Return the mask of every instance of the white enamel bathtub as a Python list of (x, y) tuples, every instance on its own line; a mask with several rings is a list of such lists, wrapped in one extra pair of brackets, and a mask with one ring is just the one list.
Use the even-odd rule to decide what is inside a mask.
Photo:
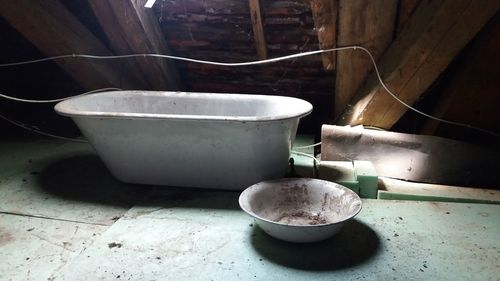
[(113, 175), (121, 181), (132, 183), (177, 186), (241, 190), (259, 181), (282, 177), (286, 171), (292, 143), (295, 137), (299, 119), (312, 111), (312, 105), (305, 101), (291, 97), (251, 95), (145, 91), (113, 91), (77, 97), (58, 103), (54, 108), (58, 113), (72, 118), (93, 146)]

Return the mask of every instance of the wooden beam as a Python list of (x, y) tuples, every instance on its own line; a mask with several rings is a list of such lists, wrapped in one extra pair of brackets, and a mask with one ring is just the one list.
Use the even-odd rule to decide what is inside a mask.
[(421, 1), (422, 0), (400, 0), (399, 3), (397, 20), (396, 27), (396, 34), (399, 34), (404, 27), (416, 8)]
[[(397, 10), (397, 0), (382, 0), (378, 1), (364, 0), (339, 0), (339, 13), (337, 46), (360, 45), (370, 50), (375, 59), (379, 58), (392, 41)], [(335, 89), (335, 104), (334, 111), (336, 116), (340, 115), (348, 103), (359, 89), (369, 73), (373, 68), (370, 59), (363, 53), (359, 51), (349, 50), (337, 52), (336, 82)]]
[[(315, 27), (317, 33), (320, 49), (330, 49), (336, 47), (337, 9), (337, 0), (311, 0), (311, 9)], [(323, 68), (328, 71), (334, 71), (336, 63), (336, 54), (332, 52), (322, 54)]]
[[(121, 1), (109, 0), (88, 0), (102, 28), (106, 34), (115, 53), (120, 54), (143, 53), (150, 53), (171, 54), (157, 20), (152, 9), (144, 8), (144, 0), (125, 0)], [(150, 89), (163, 90), (177, 90), (181, 89), (180, 77), (174, 62), (165, 59), (151, 58), (137, 58), (129, 62), (129, 68), (136, 69), (140, 74), (141, 79), (146, 82)]]
[(267, 58), (267, 48), (262, 21), (261, 11), (260, 6), (260, 0), (249, 0), (249, 6), (252, 24), (254, 37), (255, 45), (259, 59), (263, 60)]
[[(53, 56), (65, 54), (79, 54), (112, 55), (110, 51), (88, 30), (57, 0), (36, 1), (26, 0), (13, 1), (7, 0), (0, 0), (0, 15), (12, 26), (47, 56)], [(57, 64), (86, 89), (93, 89), (112, 86), (117, 87), (132, 88), (138, 86), (138, 81), (125, 73), (121, 74), (119, 70), (119, 62), (113, 61), (100, 61), (76, 58), (71, 58), (56, 61)]]
[[(442, 1), (422, 1), (417, 8), (401, 33), (379, 61), (379, 66), (383, 79), (391, 90), (402, 99), (412, 105), (447, 66), (458, 53), (498, 10), (500, 4), (499, 0), (483, 0), (480, 4), (472, 0), (444, 0)], [(338, 124), (362, 124), (375, 126), (390, 129), (408, 109), (388, 95), (379, 84), (373, 72), (370, 78), (365, 85), (352, 100), (352, 105), (338, 120)]]
[[(440, 98), (433, 111), (433, 115), (442, 118), (468, 124), (500, 133), (500, 123), (498, 117), (500, 110), (500, 97), (498, 93), (500, 77), (498, 67), (500, 60), (499, 50), (500, 46), (500, 13), (497, 13), (471, 42), (453, 70), (451, 70), (450, 77), (440, 94)], [(472, 131), (466, 132), (464, 128), (454, 127), (428, 118), (421, 132), (421, 134), (454, 133), (463, 137), (468, 133), (476, 139), (478, 132)]]

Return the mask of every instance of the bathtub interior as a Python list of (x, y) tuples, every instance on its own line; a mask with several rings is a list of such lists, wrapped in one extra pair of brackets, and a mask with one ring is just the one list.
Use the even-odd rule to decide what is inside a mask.
[(307, 114), (312, 110), (312, 106), (307, 102), (295, 98), (276, 96), (246, 95), (234, 94), (196, 93), (174, 92), (140, 91), (117, 91), (87, 95), (67, 100), (56, 106), (56, 110), (67, 115), (95, 115), (132, 116), (138, 115), (160, 117), (176, 117), (185, 118), (190, 116), (202, 118), (225, 119), (271, 120), (275, 119), (296, 117)]

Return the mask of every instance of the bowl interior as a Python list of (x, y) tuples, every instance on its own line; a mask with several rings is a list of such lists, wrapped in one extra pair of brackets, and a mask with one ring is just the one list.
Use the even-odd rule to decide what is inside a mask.
[(251, 215), (263, 220), (280, 224), (301, 226), (322, 225), (342, 222), (356, 215), (361, 210), (361, 201), (358, 195), (349, 189), (340, 185), (326, 181), (314, 179), (282, 179), (278, 180), (261, 182), (246, 189), (240, 196), (240, 205), (242, 209)]

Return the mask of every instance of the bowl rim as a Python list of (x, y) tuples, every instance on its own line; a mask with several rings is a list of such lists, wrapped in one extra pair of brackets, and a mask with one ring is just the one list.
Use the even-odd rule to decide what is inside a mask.
[[(345, 222), (351, 219), (357, 215), (361, 211), (363, 203), (359, 195), (350, 189), (340, 184), (333, 182), (319, 179), (311, 178), (279, 178), (281, 179), (268, 180), (259, 182), (252, 185), (246, 188), (240, 195), (238, 201), (240, 208), (246, 213), (252, 217), (259, 220), (273, 224), (278, 225), (289, 227), (323, 227), (331, 225), (340, 224)], [(248, 198), (248, 193), (253, 190), (259, 188), (263, 183), (268, 183), (294, 182), (298, 180), (303, 180), (317, 182), (321, 182), (335, 188), (341, 189), (353, 195), (359, 203), (358, 207), (353, 213), (346, 217), (345, 217), (338, 221), (321, 224), (310, 225), (296, 224), (290, 224), (273, 221), (269, 219), (262, 217), (258, 215), (254, 212), (248, 209), (243, 206), (244, 198)]]

